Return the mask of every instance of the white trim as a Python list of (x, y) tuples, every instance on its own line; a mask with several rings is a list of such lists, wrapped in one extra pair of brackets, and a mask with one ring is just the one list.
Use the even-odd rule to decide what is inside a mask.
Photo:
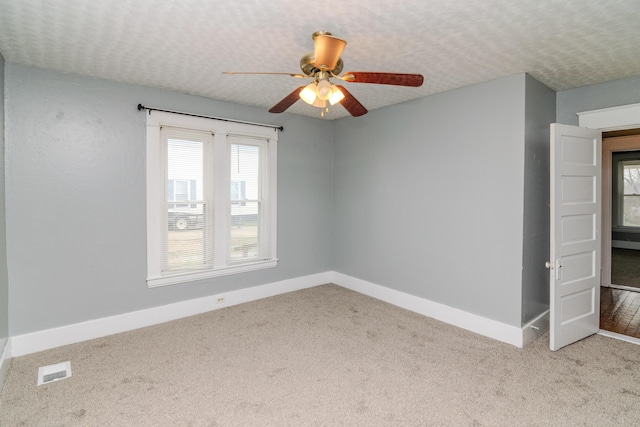
[(428, 300), (346, 275), (333, 272), (334, 283), (351, 290), (370, 296), (411, 311), (467, 330), (500, 341), (522, 348), (524, 343), (524, 332), (523, 328), (516, 327)]
[(208, 278), (216, 277), (259, 270), (269, 268), (277, 267), (278, 260), (270, 260), (268, 261), (260, 261), (249, 264), (244, 264), (216, 269), (209, 269), (198, 272), (194, 271), (186, 273), (177, 273), (173, 275), (167, 275), (147, 278), (148, 287), (152, 288), (200, 280)]
[[(579, 121), (579, 126), (608, 131), (640, 128), (640, 104), (626, 105), (577, 113)], [(611, 151), (626, 151), (623, 149), (617, 150), (612, 146), (608, 146), (603, 140), (602, 155), (603, 178), (602, 183), (602, 230), (611, 230)], [(601, 286), (611, 287), (611, 232), (602, 232), (601, 274)], [(607, 331), (601, 330), (598, 334), (639, 344), (640, 340), (622, 335)]]
[(605, 131), (631, 129), (640, 127), (640, 104), (627, 105), (582, 112), (578, 112), (579, 122), (579, 126)]
[(608, 286), (605, 286), (614, 289), (616, 289), (633, 292), (638, 292), (640, 291), (638, 287), (627, 286), (625, 285), (620, 285), (612, 283)]
[(118, 315), (16, 336), (11, 338), (12, 356), (16, 357), (61, 346), (71, 344), (153, 325), (231, 306), (320, 285), (331, 282), (331, 273), (325, 272), (243, 289), (142, 310)]
[(640, 339), (617, 333), (604, 330), (600, 330), (597, 334), (603, 336), (612, 338), (628, 342), (633, 344), (640, 345)]
[(12, 353), (11, 343), (11, 339), (6, 339), (5, 343), (0, 360), (0, 392), (2, 391), (6, 378), (8, 374), (11, 363)]
[[(113, 316), (11, 337), (5, 351), (5, 358), (21, 356), (58, 347), (166, 322), (214, 310), (325, 284), (332, 283), (428, 317), (453, 325), (484, 336), (522, 348), (546, 330), (544, 324), (548, 322), (548, 312), (544, 313), (522, 328), (509, 325), (461, 310), (336, 272), (328, 271), (320, 273), (248, 288)], [(538, 327), (537, 333), (532, 332), (532, 325)]]

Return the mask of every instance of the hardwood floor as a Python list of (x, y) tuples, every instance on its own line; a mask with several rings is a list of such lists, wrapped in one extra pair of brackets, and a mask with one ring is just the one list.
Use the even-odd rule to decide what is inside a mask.
[(640, 293), (605, 287), (601, 287), (601, 293), (600, 316), (600, 327), (601, 329), (637, 338), (640, 338)]

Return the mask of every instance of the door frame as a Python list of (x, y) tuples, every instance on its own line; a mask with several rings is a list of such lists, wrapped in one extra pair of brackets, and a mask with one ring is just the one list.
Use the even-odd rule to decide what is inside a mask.
[[(603, 231), (611, 229), (611, 153), (615, 151), (629, 151), (621, 146), (619, 150), (616, 144), (606, 145), (603, 139), (602, 150), (602, 159), (603, 167), (601, 183), (602, 187), (602, 204), (601, 227), (602, 233), (601, 246), (601, 286), (611, 286), (611, 233)], [(581, 112), (577, 112), (579, 126), (595, 129), (605, 132), (640, 128), (640, 103)], [(605, 165), (610, 169), (605, 173)]]
[[(601, 286), (608, 287), (612, 287), (611, 278), (611, 255), (612, 241), (610, 232), (612, 225), (612, 154), (615, 152), (633, 151), (640, 150), (640, 134), (632, 135), (603, 138), (602, 151), (602, 222), (601, 226), (603, 231), (602, 236), (601, 267)], [(625, 289), (625, 286), (615, 285), (616, 288)]]

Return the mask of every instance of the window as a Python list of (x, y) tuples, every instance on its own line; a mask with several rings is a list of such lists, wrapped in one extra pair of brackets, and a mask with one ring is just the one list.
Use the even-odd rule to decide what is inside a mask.
[(640, 231), (640, 151), (625, 151), (623, 152), (613, 152), (611, 170), (612, 222), (613, 240), (637, 240), (636, 236)]
[(622, 188), (623, 192), (622, 197), (622, 226), (640, 227), (640, 161), (635, 161), (629, 161), (621, 162), (622, 178)]
[(147, 280), (149, 287), (160, 286), (272, 267), (277, 264), (276, 249), (276, 161), (277, 133), (275, 129), (257, 126), (155, 111), (151, 111), (147, 118)]

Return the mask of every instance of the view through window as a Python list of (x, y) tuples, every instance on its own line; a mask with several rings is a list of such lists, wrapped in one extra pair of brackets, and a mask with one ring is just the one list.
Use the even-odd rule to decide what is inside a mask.
[(623, 162), (623, 219), (623, 226), (629, 226), (640, 227), (640, 162), (636, 161), (631, 162)]

